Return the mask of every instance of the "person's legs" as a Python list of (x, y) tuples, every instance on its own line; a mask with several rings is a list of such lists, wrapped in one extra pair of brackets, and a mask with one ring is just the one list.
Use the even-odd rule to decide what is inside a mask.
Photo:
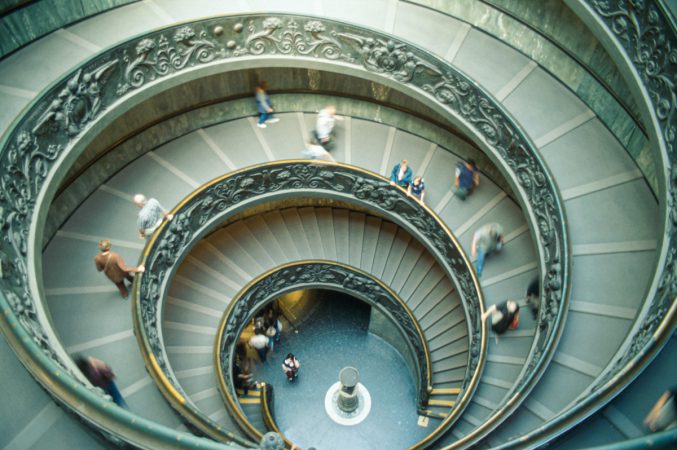
[(464, 200), (466, 199), (469, 194), (469, 190), (465, 188), (458, 187), (454, 187), (453, 189), (454, 193), (459, 199)]
[(264, 124), (264, 123), (267, 119), (269, 115), (269, 113), (267, 112), (262, 112), (261, 114), (260, 112), (260, 117), (258, 123), (259, 125)]
[(477, 252), (477, 258), (475, 262), (476, 271), (478, 277), (481, 277), (485, 261), (486, 254), (485, 253), (482, 249), (478, 249)]
[(278, 320), (277, 320), (275, 325), (275, 329), (276, 333), (275, 332), (274, 340), (275, 342), (279, 342), (280, 341), (281, 329), (281, 322)]
[(128, 298), (129, 293), (124, 281), (122, 281), (120, 282), (115, 284), (119, 290), (120, 295), (125, 299)]
[(115, 403), (119, 406), (125, 408), (129, 408), (122, 396), (114, 381), (109, 381), (106, 387), (106, 391), (112, 398)]
[(261, 362), (265, 362), (266, 361), (267, 351), (268, 350), (267, 347), (265, 347), (261, 349), (256, 349), (260, 358)]

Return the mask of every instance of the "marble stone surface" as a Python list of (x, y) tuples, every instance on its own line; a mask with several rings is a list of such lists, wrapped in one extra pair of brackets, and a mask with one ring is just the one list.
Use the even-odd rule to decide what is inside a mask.
[[(244, 146), (255, 149), (260, 147), (252, 132), (242, 133), (240, 125), (228, 125), (233, 119), (255, 115), (255, 108), (251, 97), (208, 106), (182, 114), (153, 126), (121, 143), (90, 166), (56, 198), (51, 207), (44, 233), (46, 243), (75, 208), (100, 185), (130, 162), (167, 142), (188, 134), (200, 128), (205, 128), (206, 133), (217, 141), (230, 142), (240, 148)], [(417, 135), (421, 138), (439, 144), (436, 153), (452, 152), (459, 157), (476, 159), (483, 172), (506, 190), (507, 184), (485, 155), (468, 143), (447, 131), (419, 119), (390, 108), (383, 107), (370, 102), (312, 94), (279, 94), (272, 97), (278, 111), (306, 111), (311, 117), (311, 124), (316, 111), (328, 104), (335, 104), (340, 114), (346, 115), (392, 126)], [(97, 157), (97, 153), (117, 134), (125, 135), (124, 128), (134, 129), (136, 124), (130, 119), (118, 124), (118, 133), (108, 132), (80, 157), (83, 161), (74, 167), (83, 167)], [(241, 167), (262, 161), (262, 156), (249, 155), (245, 152), (233, 152), (234, 163)], [(152, 117), (160, 107), (151, 105), (146, 109), (142, 108), (137, 111), (141, 116)], [(353, 162), (359, 165), (360, 156), (356, 154)], [(430, 170), (434, 172), (435, 166), (431, 165)]]
[(19, 8), (7, 15), (0, 18), (0, 57), (7, 55), (32, 41), (75, 22), (112, 8), (138, 1), (139, 0), (72, 0), (68, 1), (56, 0), (41, 0), (30, 2), (27, 6)]

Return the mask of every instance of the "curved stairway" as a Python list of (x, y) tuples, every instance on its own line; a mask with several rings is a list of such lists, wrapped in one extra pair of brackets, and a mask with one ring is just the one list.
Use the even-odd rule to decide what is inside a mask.
[[(464, 338), (465, 326), (455, 293), (440, 269), (420, 244), (390, 222), (345, 210), (302, 208), (270, 212), (232, 225), (210, 236), (189, 256), (177, 274), (165, 312), (164, 334), (175, 373), (198, 406), (205, 404), (205, 412), (228, 429), (237, 429), (218, 398), (212, 364), (213, 342), (219, 320), (228, 300), (251, 279), (280, 264), (301, 259), (330, 259), (349, 264), (376, 275), (411, 302), (426, 332), (434, 362), (434, 388), (458, 387), (464, 368), (455, 364), (466, 357), (458, 353), (458, 339)], [(128, 201), (138, 190), (157, 197), (164, 205), (172, 205), (196, 187), (227, 169), (205, 142), (204, 133), (220, 143), (228, 135), (228, 157), (235, 164), (247, 164), (265, 157), (265, 148), (274, 149), (276, 159), (297, 156), (303, 140), (301, 122), (313, 124), (315, 115), (281, 114), (281, 122), (261, 132), (248, 118), (195, 131), (140, 158), (110, 179), (77, 210), (45, 250), (45, 261), (56, 261), (66, 255), (74, 264), (57, 266), (45, 280), (46, 292), (57, 330), (70, 351), (85, 351), (125, 370), (118, 374), (132, 410), (147, 411), (141, 404), (156, 404), (158, 394), (147, 376), (141, 375), (143, 364), (137, 350), (131, 331), (118, 331), (132, 321), (129, 317), (109, 317), (113, 324), (92, 341), (80, 340), (100, 312), (99, 302), (93, 303), (93, 293), (110, 307), (120, 303), (117, 292), (90, 264), (97, 237), (88, 233), (91, 228), (112, 239), (113, 245), (128, 261), (137, 260), (141, 244), (135, 232), (135, 206)], [(383, 156), (355, 150), (383, 148), (388, 168), (406, 155), (412, 166), (419, 169), (426, 158), (426, 199), (455, 222), (450, 225), (469, 254), (472, 232), (481, 224), (494, 220), (503, 224), (507, 239), (504, 251), (489, 258), (483, 279), (487, 286), (486, 301), (493, 304), (509, 296), (521, 298), (536, 266), (531, 241), (519, 208), (489, 180), (483, 177), (481, 188), (465, 202), (448, 196), (453, 177), (438, 178), (437, 173), (452, 174), (459, 158), (417, 137), (374, 122), (347, 118), (351, 138), (346, 140), (346, 130), (338, 130), (336, 156), (352, 141), (353, 162), (365, 154), (373, 160), (364, 162), (369, 170), (382, 165)], [(534, 324), (527, 313), (514, 337), (491, 342), (486, 372), (501, 384), (492, 397), (497, 402), (519, 373), (518, 361), (523, 361), (530, 347)], [(176, 419), (164, 406), (155, 408), (148, 418), (177, 427)], [(431, 405), (429, 409), (441, 419), (450, 408)], [(434, 400), (448, 400), (444, 394), (432, 396)], [(107, 205), (105, 212), (99, 211), (101, 203)], [(156, 188), (148, 188), (149, 179)], [(89, 308), (91, 320), (84, 314)]]
[[(450, 60), (493, 93), (516, 118), (539, 147), (560, 188), (566, 210), (574, 259), (570, 310), (560, 346), (542, 380), (515, 414), (485, 442), (495, 446), (546, 423), (592, 386), (623, 341), (642, 302), (655, 259), (657, 204), (639, 171), (622, 146), (584, 104), (526, 56), (454, 18), (409, 2), (384, 2), (387, 13), (364, 14), (364, 4), (349, 2), (339, 8), (332, 2), (315, 2), (313, 11), (329, 17), (363, 24), (404, 37)], [(223, 171), (220, 166), (188, 156), (176, 141), (164, 147), (177, 158), (174, 165), (152, 152), (124, 170), (136, 175), (116, 176), (94, 193), (62, 228), (45, 250), (44, 276), (49, 308), (58, 333), (68, 350), (99, 355), (115, 367), (132, 409), (170, 426), (178, 426), (179, 421), (165, 406), (145, 373), (134, 343), (127, 306), (117, 300), (115, 288), (94, 273), (90, 259), (97, 239), (104, 235), (113, 238), (114, 246), (130, 262), (135, 261), (141, 246), (133, 234), (136, 209), (127, 200), (138, 190), (158, 197), (167, 207), (174, 204), (191, 189)], [(91, 18), (33, 44), (0, 62), (5, 98), (0, 127), (3, 131), (32, 97), (56, 77), (97, 50), (144, 30), (203, 15), (245, 11), (250, 7), (244, 3), (215, 6), (212, 2), (192, 2), (190, 8), (177, 1), (135, 3)], [(489, 356), (482, 382), (470, 406), (445, 442), (451, 443), (481, 425), (509, 389), (531, 342), (520, 333), (530, 327), (523, 319), (520, 332), (489, 344)], [(513, 211), (507, 217), (520, 217), (513, 203), (501, 198), (498, 191), (479, 202), (479, 195), (492, 190), (486, 184), (465, 204), (434, 194), (448, 191), (453, 157), (436, 148), (426, 174), (430, 203), (467, 246), (475, 223), (481, 223), (499, 207)], [(521, 250), (508, 251), (488, 262), (482, 282), (489, 303), (511, 296), (522, 297), (526, 283), (536, 270), (531, 245), (514, 245)], [(0, 444), (37, 441), (47, 429), (44, 425), (58, 419), (71, 423), (48, 403), (38, 394), (30, 409), (40, 412), (8, 424)], [(350, 162), (378, 171), (381, 161), (370, 152), (350, 153)], [(255, 129), (249, 138), (260, 156), (241, 155), (237, 165), (269, 159), (262, 148)], [(252, 8), (281, 11), (285, 8), (307, 12), (307, 4), (261, 2)], [(420, 32), (419, 23), (428, 23), (444, 31), (440, 35)], [(4, 364), (12, 379), (26, 376), (16, 364)], [(520, 230), (521, 218), (513, 229), (516, 244), (530, 235)], [(175, 174), (186, 172), (185, 159), (200, 167), (187, 177)], [(509, 263), (506, 254), (526, 253), (522, 260)], [(427, 158), (408, 156), (414, 167), (421, 167)], [(45, 71), (32, 70), (37, 60), (49, 61)], [(297, 156), (301, 137), (286, 151)], [(351, 133), (360, 126), (351, 120)], [(376, 138), (367, 132), (365, 143)], [(388, 168), (397, 158), (385, 162)], [(117, 25), (127, 19), (124, 29)]]
[[(231, 224), (202, 241), (177, 272), (164, 313), (163, 336), (168, 347), (169, 363), (179, 370), (190, 367), (205, 367), (213, 364), (213, 346), (219, 321), (214, 314), (254, 278), (286, 263), (307, 260), (326, 260), (339, 262), (365, 271), (391, 287), (407, 305), (421, 325), (431, 353), (433, 393), (445, 389), (460, 389), (464, 377), (468, 358), (468, 343), (464, 312), (457, 293), (439, 265), (420, 243), (394, 224), (372, 216), (343, 209), (304, 207), (273, 211)], [(456, 397), (455, 393), (433, 395), (430, 410), (439, 417), (446, 416)], [(195, 333), (200, 333), (199, 342), (204, 346), (205, 354), (190, 353), (184, 342), (198, 343)], [(207, 388), (203, 386), (186, 392), (190, 396)]]

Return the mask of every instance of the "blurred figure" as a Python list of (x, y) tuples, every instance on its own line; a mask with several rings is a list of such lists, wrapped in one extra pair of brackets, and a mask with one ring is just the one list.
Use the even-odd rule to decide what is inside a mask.
[(303, 156), (310, 159), (317, 159), (326, 161), (335, 162), (334, 158), (330, 154), (324, 147), (316, 143), (308, 142), (305, 149), (302, 152)]
[(475, 188), (479, 186), (480, 179), (479, 176), (479, 171), (474, 160), (469, 158), (466, 162), (459, 163), (456, 170), (453, 190), (454, 194), (462, 200), (465, 200), (473, 192)]
[(327, 151), (331, 151), (333, 148), (333, 139), (334, 135), (333, 132), (336, 120), (338, 119), (336, 116), (336, 108), (332, 104), (319, 111), (314, 132), (314, 136), (322, 147)]
[(408, 186), (408, 194), (413, 196), (419, 200), (421, 204), (424, 204), (425, 184), (422, 176), (419, 175), (414, 178), (412, 183)]
[(273, 306), (272, 306), (267, 309), (265, 315), (265, 319), (266, 335), (271, 338), (275, 342), (279, 342), (282, 329), (282, 324), (279, 319), (279, 315)]
[(515, 300), (508, 300), (491, 306), (482, 314), (482, 320), (486, 320), (491, 315), (491, 329), (498, 335), (505, 333), (508, 329), (513, 330), (517, 328), (519, 324), (519, 306)]
[(663, 393), (645, 419), (644, 423), (647, 428), (653, 432), (658, 432), (673, 428), (677, 426), (677, 403), (676, 398), (677, 392), (677, 386), (674, 386)]
[(526, 303), (530, 310), (534, 319), (537, 319), (539, 308), (540, 284), (538, 276), (529, 283), (526, 294)]
[(111, 396), (114, 402), (119, 406), (126, 408), (128, 407), (114, 381), (115, 376), (111, 368), (102, 361), (92, 357), (88, 357), (76, 356), (74, 359), (78, 367), (85, 377), (89, 380), (91, 384), (104, 390), (107, 394)]
[(144, 239), (152, 234), (161, 224), (163, 219), (172, 220), (174, 214), (169, 214), (155, 198), (148, 199), (142, 194), (136, 194), (133, 199), (133, 201), (140, 209), (137, 219), (137, 225), (140, 238)]
[(403, 188), (407, 189), (410, 184), (411, 184), (413, 175), (412, 169), (408, 165), (408, 161), (405, 159), (400, 162), (394, 166), (391, 172), (390, 181), (390, 185), (397, 185)]
[(100, 252), (95, 258), (95, 266), (99, 272), (103, 271), (106, 276), (118, 287), (121, 296), (126, 299), (129, 293), (125, 281), (126, 280), (131, 284), (134, 280), (133, 273), (142, 273), (146, 270), (142, 264), (137, 267), (128, 267), (120, 255), (111, 251), (111, 242), (105, 239), (98, 242)]
[(257, 109), (259, 113), (259, 120), (257, 124), (258, 128), (265, 128), (267, 127), (266, 123), (275, 123), (280, 120), (273, 116), (273, 107), (272, 102), (266, 91), (267, 91), (267, 84), (265, 81), (261, 81), (255, 88), (255, 97)]
[(236, 388), (243, 390), (243, 395), (247, 396), (250, 389), (254, 389), (259, 387), (257, 383), (253, 379), (253, 375), (251, 372), (251, 365), (249, 361), (247, 361), (241, 364), (234, 364), (234, 379)]
[(476, 259), (475, 264), (477, 276), (481, 277), (485, 263), (485, 259), (488, 254), (494, 252), (498, 252), (502, 249), (503, 243), (503, 231), (501, 226), (496, 223), (491, 223), (483, 226), (476, 231), (473, 237), (471, 249), (472, 257)]
[(257, 329), (254, 335), (252, 335), (248, 342), (250, 346), (256, 350), (258, 354), (261, 361), (265, 363), (267, 356), (268, 351), (270, 348), (270, 340), (262, 331)]
[(288, 381), (291, 382), (295, 380), (298, 374), (298, 370), (300, 369), (300, 363), (295, 357), (292, 353), (289, 353), (283, 362), (282, 367), (283, 371), (287, 377)]

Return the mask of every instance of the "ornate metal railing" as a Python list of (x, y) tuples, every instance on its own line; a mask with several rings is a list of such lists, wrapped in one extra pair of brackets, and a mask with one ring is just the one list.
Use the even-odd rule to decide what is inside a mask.
[[(161, 321), (164, 299), (171, 283), (172, 276), (191, 249), (200, 239), (235, 215), (252, 206), (300, 197), (334, 199), (364, 208), (399, 225), (428, 249), (452, 280), (464, 306), (469, 341), (468, 364), (462, 387), (462, 394), (448, 418), (443, 421), (439, 429), (444, 430), (457, 418), (469, 401), (477, 385), (484, 362), (486, 342), (486, 330), (481, 318), (483, 303), (479, 286), (471, 265), (455, 238), (441, 220), (429, 209), (381, 176), (355, 167), (342, 164), (295, 160), (268, 163), (239, 170), (214, 180), (193, 192), (174, 209), (172, 221), (164, 223), (148, 242), (142, 257), (146, 270), (133, 290), (133, 306), (135, 330), (143, 353), (162, 392), (181, 414), (193, 415), (195, 410), (186, 397), (167, 360), (162, 339)], [(378, 282), (367, 283), (368, 279), (356, 269), (342, 271), (337, 264), (330, 272), (337, 277), (344, 275), (343, 289), (374, 303), (396, 320), (411, 344), (422, 373), (419, 394), (422, 403), (427, 399), (430, 382), (430, 362), (420, 329), (406, 308), (390, 308), (397, 303), (404, 305), (394, 295), (393, 300), (387, 301), (388, 290), (378, 291)], [(231, 347), (246, 323), (246, 315), (254, 313), (248, 308), (262, 306), (238, 300), (226, 317), (232, 316), (223, 332), (229, 339), (226, 362), (230, 363)], [(263, 288), (278, 285), (283, 289), (288, 280), (281, 276), (296, 268), (290, 267), (276, 276), (265, 277), (253, 292), (263, 293)], [(206, 433), (217, 438), (221, 432), (210, 427), (210, 420), (205, 416), (195, 423)], [(329, 282), (316, 272), (318, 280), (329, 286)], [(360, 289), (357, 285), (358, 280), (366, 284)], [(251, 301), (260, 302), (260, 298), (251, 296)], [(372, 296), (367, 296), (368, 288), (373, 289)], [(245, 431), (253, 431), (248, 427), (244, 424)], [(231, 410), (238, 410), (233, 402)]]
[(241, 426), (255, 438), (260, 439), (260, 433), (242, 416), (236, 397), (235, 383), (232, 377), (235, 352), (240, 336), (256, 313), (275, 298), (292, 291), (315, 288), (333, 290), (347, 293), (368, 303), (382, 312), (395, 324), (406, 343), (415, 365), (413, 376), (417, 386), (417, 407), (419, 411), (424, 408), (432, 388), (431, 379), (431, 364), (425, 336), (413, 314), (402, 299), (394, 292), (377, 279), (356, 268), (331, 261), (298, 261), (274, 269), (263, 274), (254, 279), (233, 298), (224, 314), (218, 329), (215, 347), (215, 359), (220, 389), (225, 402), (233, 416), (243, 420)]
[[(533, 145), (516, 123), (491, 96), (452, 66), (425, 51), (381, 33), (351, 25), (301, 16), (250, 15), (214, 18), (157, 31), (104, 51), (88, 60), (38, 96), (3, 139), (0, 155), (0, 201), (2, 240), (0, 246), (2, 271), (0, 304), (6, 323), (20, 324), (21, 332), (15, 332), (11, 325), (4, 328), (13, 347), (35, 375), (49, 385), (55, 371), (71, 380), (57, 394), (73, 410), (81, 409), (81, 402), (71, 397), (86, 386), (51, 329), (42, 303), (39, 242), (49, 202), (69, 164), (110, 120), (106, 111), (133, 100), (135, 94), (147, 87), (158, 93), (163, 82), (182, 77), (198, 77), (201, 71), (238, 61), (251, 65), (271, 59), (284, 60), (286, 64), (302, 66), (320, 64), (323, 68), (375, 79), (394, 88), (422, 98), (475, 139), (506, 175), (533, 226), (531, 230), (539, 253), (542, 293), (542, 304), (534, 341), (524, 369), (510, 394), (509, 407), (500, 411), (478, 433), (485, 431), (519, 403), (546, 367), (559, 336), (563, 314), (567, 305), (570, 261), (563, 210), (556, 187)], [(136, 422), (107, 416), (95, 422), (103, 429), (115, 429), (119, 436), (132, 436), (140, 430)]]
[(677, 324), (677, 96), (677, 28), (673, 19), (661, 1), (631, 0), (569, 0), (570, 6), (594, 31), (622, 69), (634, 80), (639, 91), (638, 103), (647, 118), (647, 131), (657, 159), (660, 211), (663, 216), (662, 235), (654, 278), (645, 302), (626, 341), (621, 347), (613, 361), (571, 408), (520, 439), (520, 443), (509, 443), (503, 447), (517, 447), (529, 442), (535, 445), (565, 432), (608, 403), (646, 367), (669, 339)]
[(261, 388), (261, 398), (262, 418), (267, 430), (277, 433), (285, 443), (287, 449), (292, 449), (293, 443), (287, 439), (281, 431), (280, 431), (274, 418), (274, 397), (273, 395), (274, 391), (273, 386), (266, 383), (262, 383)]

